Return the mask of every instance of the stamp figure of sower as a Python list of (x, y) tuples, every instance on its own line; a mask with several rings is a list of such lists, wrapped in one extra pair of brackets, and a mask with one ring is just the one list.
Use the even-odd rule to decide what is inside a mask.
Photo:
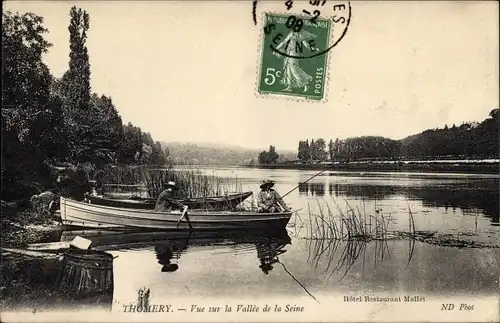
[(258, 83), (258, 93), (266, 95), (275, 95), (301, 97), (305, 99), (322, 100), (325, 95), (325, 83), (327, 64), (327, 51), (331, 30), (331, 20), (318, 18), (314, 23), (301, 17), (282, 14), (268, 13), (266, 17), (260, 64), (260, 75)]
[(299, 63), (299, 59), (294, 57), (288, 57), (291, 56), (296, 56), (301, 54), (300, 48), (304, 47), (310, 50), (314, 49), (309, 45), (308, 41), (316, 38), (316, 35), (304, 30), (300, 31), (301, 32), (290, 31), (286, 38), (280, 43), (276, 47), (277, 50), (284, 51), (288, 56), (285, 57), (274, 50), (273, 54), (279, 58), (283, 58), (283, 77), (280, 81), (280, 84), (286, 85), (283, 91), (291, 92), (295, 89), (299, 89), (303, 88), (303, 92), (307, 92), (309, 84), (313, 81), (313, 77), (300, 68)]

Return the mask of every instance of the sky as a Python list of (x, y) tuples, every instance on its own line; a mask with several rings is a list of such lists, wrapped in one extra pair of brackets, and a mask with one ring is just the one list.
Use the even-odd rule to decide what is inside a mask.
[[(274, 145), (278, 149), (296, 149), (300, 140), (315, 138), (333, 139), (367, 135), (384, 136), (397, 139), (429, 129), (466, 121), (483, 121), (491, 110), (499, 107), (499, 19), (499, 6), (496, 1), (480, 2), (437, 2), (351, 1), (352, 16), (346, 35), (329, 53), (327, 102), (298, 102), (281, 98), (263, 98), (256, 95), (256, 82), (259, 64), (262, 27), (252, 22), (252, 1), (109, 1), (54, 2), (48, 1), (4, 1), (4, 10), (35, 13), (45, 18), (44, 26), (50, 30), (45, 38), (54, 45), (43, 58), (54, 76), (59, 77), (68, 69), (69, 53), (69, 10), (74, 4), (90, 13), (90, 23), (87, 44), (90, 56), (92, 92), (110, 96), (125, 124), (129, 121), (151, 134), (155, 140), (221, 143), (261, 149)], [(264, 12), (271, 2), (258, 1), (258, 13)], [(281, 6), (283, 0), (271, 4)]]

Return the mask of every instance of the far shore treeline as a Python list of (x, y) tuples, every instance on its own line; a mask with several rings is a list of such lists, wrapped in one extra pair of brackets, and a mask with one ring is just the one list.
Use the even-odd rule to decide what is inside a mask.
[[(498, 159), (499, 143), (499, 134), (498, 130), (500, 119), (498, 108), (492, 110), (487, 118), (480, 123), (476, 122), (463, 123), (457, 127), (454, 123), (450, 128), (446, 125), (440, 129), (431, 129), (415, 135), (410, 136), (400, 140), (395, 140), (379, 136), (366, 136), (343, 139), (330, 139), (328, 143), (322, 138), (299, 141), (296, 161), (304, 163), (312, 163), (332, 161), (347, 162), (358, 161), (416, 159), (429, 160), (444, 158), (449, 159), (469, 159), (473, 158), (484, 159)], [(259, 155), (258, 160), (260, 164), (280, 164), (276, 147), (271, 145), (268, 151), (262, 151)]]
[(125, 126), (110, 97), (92, 92), (90, 84), (91, 70), (87, 45), (87, 33), (90, 27), (90, 17), (86, 11), (74, 7), (69, 11), (68, 28), (70, 40), (68, 45), (70, 49), (68, 69), (61, 78), (54, 77), (42, 59), (42, 55), (47, 52), (52, 45), (43, 38), (48, 31), (43, 25), (43, 18), (33, 13), (20, 13), (4, 12), (2, 28), (2, 53), (3, 59), (2, 82), (2, 201), (8, 194), (12, 197), (26, 195), (30, 187), (51, 187), (54, 177), (50, 170), (59, 165), (89, 165), (93, 168), (111, 164), (165, 164), (165, 155), (159, 142), (155, 142), (149, 133), (129, 122)]

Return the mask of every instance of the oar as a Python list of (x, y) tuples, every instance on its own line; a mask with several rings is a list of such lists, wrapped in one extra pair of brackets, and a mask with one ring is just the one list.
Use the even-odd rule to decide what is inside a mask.
[[(177, 228), (178, 228), (181, 222), (186, 215), (187, 214), (188, 206), (184, 206), (184, 208), (181, 216), (177, 223)], [(192, 228), (192, 226), (190, 222), (189, 218), (187, 218), (187, 221), (190, 228)]]
[(300, 184), (296, 186), (291, 190), (282, 196), (282, 198), (283, 198), (292, 192), (296, 189), (302, 184), (304, 184), (316, 177), (323, 173), (324, 172), (328, 170), (326, 169), (324, 170), (323, 170), (315, 175), (309, 178), (309, 179), (302, 183), (298, 183)]

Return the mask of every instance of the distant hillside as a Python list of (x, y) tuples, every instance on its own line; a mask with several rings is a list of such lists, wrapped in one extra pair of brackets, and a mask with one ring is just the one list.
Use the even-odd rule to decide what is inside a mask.
[(446, 126), (441, 129), (430, 129), (415, 135), (410, 136), (400, 140), (400, 155), (407, 157), (454, 156), (470, 157), (472, 156), (497, 157), (499, 146), (498, 140), (499, 136), (498, 128), (500, 120), (498, 109), (494, 109), (490, 113), (488, 118), (481, 122), (476, 122), (464, 123), (458, 126), (454, 124), (450, 127)]
[[(334, 161), (350, 161), (388, 159), (446, 159), (465, 158), (469, 159), (478, 158), (498, 158), (499, 144), (499, 129), (500, 119), (499, 108), (490, 111), (489, 115), (481, 122), (465, 122), (458, 126), (454, 124), (450, 126), (446, 125), (442, 128), (429, 129), (417, 134), (398, 140), (377, 136), (370, 136), (352, 137), (344, 139), (330, 139), (328, 145), (322, 137), (311, 140), (300, 141), (297, 156), (303, 163)], [(264, 164), (269, 163), (267, 158), (261, 158)], [(273, 159), (272, 163), (281, 163)], [(261, 157), (266, 157), (264, 153)]]
[(209, 143), (163, 142), (161, 142), (162, 147), (168, 155), (167, 160), (176, 165), (221, 165), (230, 166), (256, 163), (260, 150), (246, 148), (234, 145), (229, 145)]

